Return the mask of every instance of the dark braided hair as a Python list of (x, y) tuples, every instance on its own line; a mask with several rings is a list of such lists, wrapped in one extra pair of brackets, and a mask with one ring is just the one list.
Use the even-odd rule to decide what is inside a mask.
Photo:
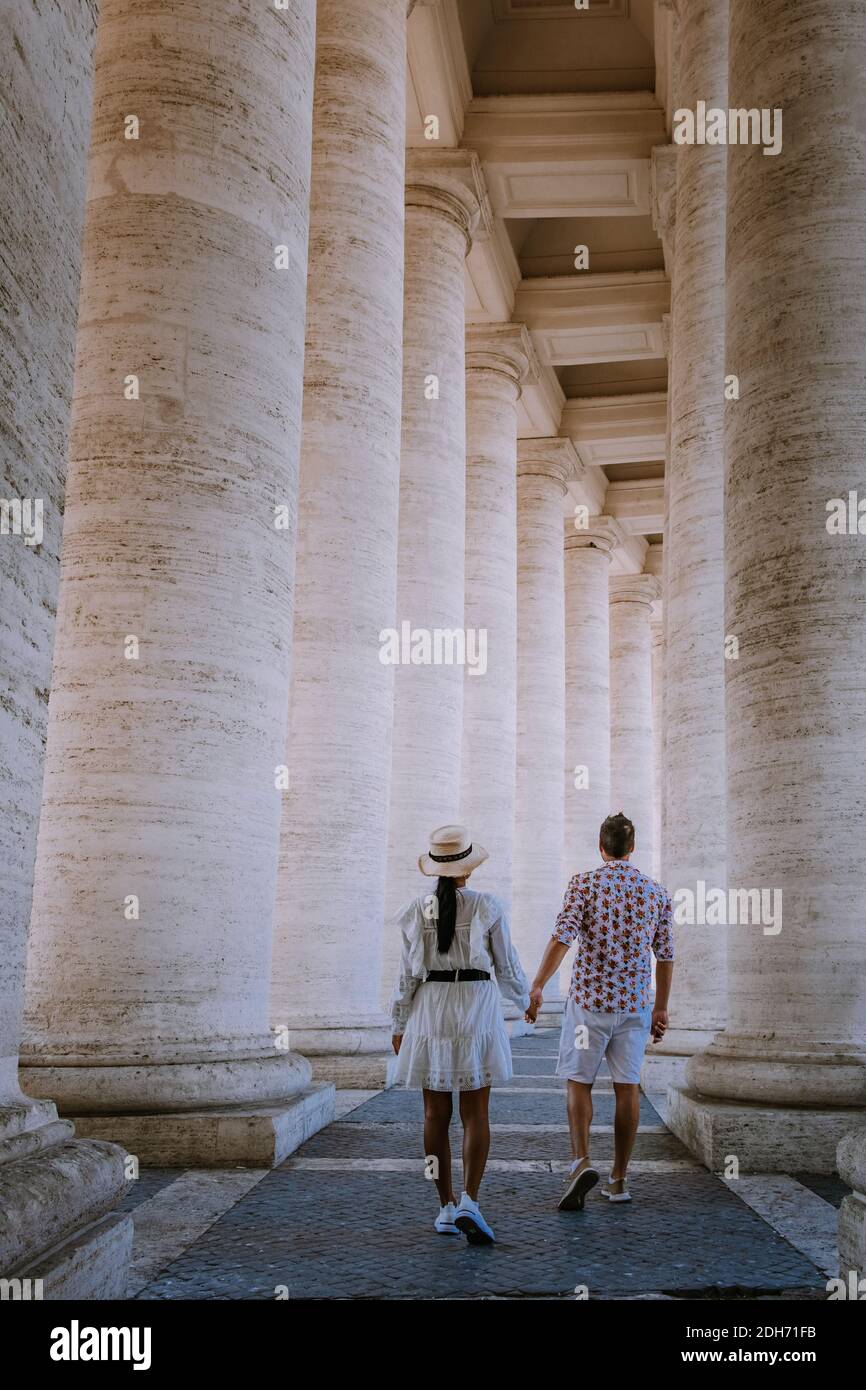
[(447, 954), (453, 942), (456, 929), (456, 880), (450, 877), (440, 876), (437, 882), (436, 894), (438, 911), (437, 916), (437, 947), (440, 954)]

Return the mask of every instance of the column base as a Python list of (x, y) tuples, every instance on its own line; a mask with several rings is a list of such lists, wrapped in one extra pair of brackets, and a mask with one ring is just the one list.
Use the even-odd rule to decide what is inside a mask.
[(712, 1171), (722, 1172), (731, 1156), (737, 1159), (740, 1173), (789, 1173), (796, 1170), (828, 1175), (836, 1172), (836, 1149), (841, 1139), (863, 1122), (863, 1111), (848, 1108), (788, 1107), (713, 1098), (676, 1084), (668, 1089), (666, 1123), (682, 1142)]
[(16, 1138), (26, 1140), (33, 1150), (20, 1157), (9, 1157), (15, 1147), (6, 1148), (6, 1160), (0, 1163), (0, 1277), (16, 1282), (6, 1286), (4, 1297), (15, 1299), (115, 1299), (124, 1297), (132, 1248), (133, 1226), (131, 1217), (112, 1210), (126, 1191), (125, 1153), (113, 1144), (89, 1142), (69, 1137), (71, 1126), (56, 1121), (40, 1129), (22, 1130), (6, 1142), (13, 1146)]
[(130, 1214), (114, 1213), (93, 1224), (59, 1246), (43, 1254), (30, 1264), (17, 1270), (9, 1277), (20, 1280), (12, 1297), (35, 1298), (37, 1288), (43, 1301), (90, 1300), (120, 1300), (125, 1299), (134, 1237), (134, 1222)]
[(866, 1046), (846, 1042), (822, 1041), (809, 1037), (802, 1039), (768, 1033), (750, 1034), (725, 1031), (716, 1034), (710, 1046), (695, 1055), (687, 1066), (686, 1087), (703, 1095), (743, 1103), (765, 1104), (774, 1110), (780, 1107), (812, 1107), (829, 1110), (842, 1110), (866, 1105)]
[(393, 1052), (383, 1053), (332, 1055), (311, 1058), (314, 1078), (331, 1082), (339, 1090), (381, 1090), (390, 1088), (393, 1084), (389, 1074), (394, 1060)]
[(306, 1059), (289, 1050), (285, 1039), (270, 1039), (257, 1050), (213, 1057), (189, 1048), (193, 1055), (141, 1043), (138, 1056), (118, 1058), (104, 1052), (82, 1055), (57, 1056), (34, 1049), (23, 1051), (19, 1075), (22, 1087), (33, 1097), (51, 1097), (62, 1115), (171, 1114), (176, 1112), (277, 1106), (309, 1084), (312, 1072)]
[[(855, 1273), (857, 1282), (866, 1281), (866, 1195), (855, 1193), (844, 1198), (840, 1207), (838, 1233), (839, 1269), (841, 1278), (847, 1279), (851, 1271)], [(866, 1290), (864, 1285), (864, 1292), (858, 1293), (858, 1298), (862, 1299)]]
[(394, 1058), (391, 1042), (390, 1024), (377, 1020), (372, 1024), (366, 1022), (353, 1026), (336, 1026), (332, 1028), (290, 1028), (291, 1047), (301, 1052), (311, 1065), (313, 1080), (332, 1083), (337, 1089), (381, 1090), (390, 1086), (389, 1071)]
[[(837, 1151), (837, 1167), (840, 1177), (852, 1187), (852, 1193), (843, 1199), (839, 1215), (838, 1240), (840, 1277), (846, 1280), (853, 1270), (857, 1282), (866, 1279), (866, 1116), (860, 1115), (860, 1128), (842, 1138)], [(857, 1292), (859, 1297), (863, 1296), (865, 1289)]]
[(335, 1091), (332, 1084), (312, 1084), (298, 1090), (279, 1103), (260, 1107), (232, 1107), (162, 1113), (73, 1116), (77, 1134), (95, 1139), (110, 1139), (122, 1144), (144, 1166), (188, 1168), (222, 1168), (236, 1166), (260, 1168), (275, 1168), (305, 1141), (335, 1118)]
[(715, 1032), (692, 1029), (670, 1029), (661, 1043), (648, 1045), (644, 1059), (641, 1075), (641, 1086), (646, 1094), (666, 1095), (669, 1085), (685, 1086), (686, 1066), (690, 1057), (710, 1044)]

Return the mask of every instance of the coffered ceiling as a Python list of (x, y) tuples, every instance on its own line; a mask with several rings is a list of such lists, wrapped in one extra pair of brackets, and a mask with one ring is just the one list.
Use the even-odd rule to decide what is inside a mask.
[(654, 0), (590, 0), (586, 10), (567, 0), (419, 0), (410, 20), (407, 140), (415, 150), (432, 150), (423, 125), (429, 115), (438, 116), (439, 138), (432, 148), (471, 151), (473, 175), (483, 192), (487, 219), (467, 261), (467, 321), (478, 324), (513, 320), (529, 328), (538, 364), (537, 377), (523, 389), (519, 432), (524, 439), (562, 433), (573, 441), (584, 468), (567, 506), (576, 500), (616, 516), (626, 537), (614, 568), (658, 570), (662, 523), (667, 375), (664, 322), (671, 303), (661, 243), (651, 221), (651, 159), (653, 147), (669, 144), (671, 109), (671, 16), (667, 6)]

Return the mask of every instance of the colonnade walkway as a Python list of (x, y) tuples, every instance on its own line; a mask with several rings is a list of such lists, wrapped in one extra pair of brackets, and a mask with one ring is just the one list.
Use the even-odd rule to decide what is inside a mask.
[[(724, 1180), (699, 1166), (663, 1123), (657, 1108), (642, 1095), (640, 1131), (631, 1172), (632, 1204), (611, 1207), (595, 1188), (583, 1213), (558, 1213), (556, 1207), (569, 1157), (563, 1086), (554, 1076), (557, 1032), (544, 1030), (513, 1040), (515, 1078), (491, 1096), (492, 1156), (482, 1191), (482, 1208), (498, 1234), (495, 1247), (471, 1248), (462, 1236), (436, 1236), (431, 1226), (437, 1207), (433, 1184), (425, 1180), (420, 1095), (399, 1091), (338, 1093), (338, 1118), (273, 1171), (235, 1169), (218, 1171), (144, 1170), (131, 1187), (126, 1203), (135, 1212), (136, 1238), (130, 1296), (145, 1299), (246, 1299), (689, 1298), (826, 1298), (826, 1280), (836, 1272), (836, 1207), (847, 1189), (837, 1179), (796, 1174)], [(613, 1097), (611, 1083), (602, 1079), (596, 1087), (593, 1157), (604, 1177), (613, 1152)], [(459, 1153), (460, 1133), (455, 1117), (453, 1146)]]

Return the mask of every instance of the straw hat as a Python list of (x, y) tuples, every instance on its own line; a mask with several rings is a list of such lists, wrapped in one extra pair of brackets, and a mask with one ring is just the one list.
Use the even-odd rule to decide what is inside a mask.
[(428, 876), (462, 877), (483, 863), (489, 856), (487, 851), (479, 845), (473, 845), (466, 826), (460, 825), (445, 825), (434, 830), (429, 836), (429, 852), (421, 855), (418, 861), (422, 873)]

